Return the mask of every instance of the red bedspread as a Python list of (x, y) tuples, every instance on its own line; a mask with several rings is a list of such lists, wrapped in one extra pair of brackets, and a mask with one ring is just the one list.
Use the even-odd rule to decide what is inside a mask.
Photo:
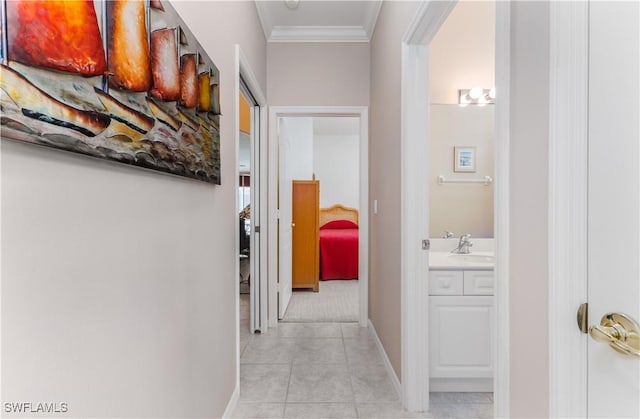
[(320, 280), (341, 279), (358, 279), (358, 227), (355, 223), (344, 220), (338, 220), (327, 223), (320, 228)]

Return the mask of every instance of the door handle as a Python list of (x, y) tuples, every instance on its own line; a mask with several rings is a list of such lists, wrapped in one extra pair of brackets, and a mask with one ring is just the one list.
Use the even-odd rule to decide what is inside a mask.
[(589, 335), (595, 340), (599, 342), (608, 343), (610, 347), (622, 354), (635, 358), (640, 358), (640, 327), (637, 322), (625, 314), (619, 313), (608, 313), (603, 316), (599, 325), (594, 325), (589, 328)]
[(291, 223), (291, 227), (294, 228), (295, 227), (295, 223)]

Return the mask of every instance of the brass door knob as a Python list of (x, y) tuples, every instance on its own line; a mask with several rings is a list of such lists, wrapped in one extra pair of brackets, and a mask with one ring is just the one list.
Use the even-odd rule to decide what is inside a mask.
[(295, 223), (291, 223), (291, 227), (294, 228), (295, 227)]
[(640, 327), (637, 322), (625, 314), (619, 313), (608, 313), (603, 316), (599, 325), (594, 325), (589, 328), (589, 333), (592, 338), (599, 342), (608, 343), (614, 350), (625, 355), (636, 358), (640, 358)]

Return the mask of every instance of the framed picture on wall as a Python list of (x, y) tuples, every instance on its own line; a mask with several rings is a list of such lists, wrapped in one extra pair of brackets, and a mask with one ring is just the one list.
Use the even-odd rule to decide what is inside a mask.
[(194, 179), (217, 185), (221, 184), (220, 123), (220, 72), (213, 60), (168, 1), (62, 1), (0, 0), (2, 8), (0, 23), (0, 84), (2, 109), (0, 123), (3, 138), (46, 146)]
[(454, 172), (476, 172), (476, 147), (454, 147)]

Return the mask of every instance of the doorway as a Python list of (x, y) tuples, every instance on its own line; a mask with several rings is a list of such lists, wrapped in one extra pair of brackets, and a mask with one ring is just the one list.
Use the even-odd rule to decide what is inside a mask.
[[(291, 145), (286, 141), (281, 145), (282, 137), (289, 135), (286, 130), (295, 127), (303, 130), (306, 124), (309, 137), (313, 138), (313, 118), (340, 118), (341, 122), (357, 119), (358, 151), (356, 156), (358, 171), (358, 190), (356, 199), (358, 219), (357, 226), (359, 236), (357, 245), (358, 275), (358, 312), (355, 320), (363, 327), (367, 326), (368, 316), (367, 298), (368, 272), (368, 132), (367, 107), (272, 107), (270, 111), (269, 162), (269, 190), (273, 191), (278, 190), (279, 194), (269, 194), (269, 227), (271, 231), (279, 231), (279, 237), (269, 236), (269, 249), (272, 254), (278, 254), (279, 266), (269, 266), (269, 327), (277, 327), (278, 320), (284, 317), (291, 298), (291, 271), (292, 255), (288, 249), (282, 250), (280, 245), (289, 243), (292, 221), (287, 209), (279, 207), (283, 197), (292, 196), (290, 187), (295, 177), (291, 177), (288, 166), (283, 166), (281, 155), (282, 146)], [(310, 148), (313, 149), (313, 142), (310, 140)], [(313, 172), (306, 177), (313, 178)], [(320, 213), (320, 201), (317, 209)], [(323, 283), (318, 283), (321, 290)]]
[[(238, 100), (239, 104), (238, 111), (239, 115), (238, 168), (238, 201), (237, 205), (238, 213), (238, 225), (239, 245), (238, 249), (240, 309), (240, 335), (245, 336), (256, 330), (255, 310), (251, 306), (254, 292), (251, 282), (252, 265), (253, 267), (260, 255), (253, 256), (256, 247), (252, 236), (252, 220), (251, 203), (256, 193), (252, 189), (252, 178), (255, 186), (257, 180), (252, 174), (253, 163), (252, 150), (253, 127), (251, 115), (257, 104), (245, 84), (241, 81)], [(254, 209), (254, 219), (256, 214)]]
[[(266, 99), (254, 74), (240, 47), (236, 45), (235, 51), (236, 71), (235, 99), (236, 131), (236, 177), (235, 181), (237, 202), (235, 222), (238, 226), (235, 246), (236, 252), (236, 320), (236, 380), (237, 384), (230, 407), (239, 396), (240, 370), (240, 357), (243, 350), (248, 344), (253, 334), (267, 330), (267, 284), (266, 277), (268, 268), (267, 245), (266, 233), (261, 234), (261, 226), (267, 226), (267, 205), (266, 182), (259, 181), (266, 178), (267, 159), (266, 124)], [(244, 112), (241, 128), (241, 106)], [(241, 295), (241, 291), (246, 292), (250, 293)]]
[[(434, 92), (429, 82), (431, 53), (430, 45), (441, 27), (457, 6), (456, 2), (436, 2), (421, 4), (403, 40), (402, 63), (402, 225), (402, 368), (403, 404), (410, 411), (429, 410), (430, 370), (434, 368), (432, 355), (442, 355), (442, 348), (434, 347), (430, 339), (430, 328), (443, 319), (440, 303), (430, 306), (433, 278), (429, 278), (431, 252), (439, 250), (435, 241), (429, 239), (429, 225), (425, 214), (429, 214), (430, 200), (428, 183), (432, 176), (424, 161), (430, 152), (426, 139), (429, 135), (431, 113), (429, 107)], [(498, 96), (495, 107), (495, 174), (483, 173), (479, 187), (486, 182), (485, 175), (500, 180), (495, 184), (494, 211), (494, 229), (495, 251), (493, 284), (495, 296), (491, 297), (493, 309), (476, 306), (473, 310), (482, 312), (491, 333), (486, 341), (493, 352), (486, 355), (493, 367), (494, 417), (508, 417), (508, 292), (506, 276), (508, 269), (508, 177), (503, 175), (508, 166), (508, 76), (509, 2), (495, 2), (495, 86)], [(463, 275), (451, 281), (461, 284), (460, 295), (466, 296), (465, 284), (470, 284), (475, 279), (463, 277), (466, 272), (459, 272)], [(458, 150), (454, 149), (448, 163), (455, 173), (455, 154)], [(460, 170), (455, 177), (463, 177), (466, 162), (459, 160)], [(459, 95), (458, 89), (470, 89), (472, 85), (457, 85), (454, 94)], [(433, 231), (431, 237), (442, 237), (443, 232)], [(477, 155), (477, 149), (471, 155), (472, 161)], [(488, 90), (494, 86), (480, 86)], [(443, 176), (443, 184), (448, 178)], [(463, 147), (469, 144), (456, 144)]]
[[(279, 301), (279, 314), (281, 322), (359, 322), (359, 275), (358, 271), (359, 223), (359, 170), (360, 118), (347, 116), (301, 116), (297, 117), (282, 117), (278, 119), (279, 145), (279, 239), (281, 291), (285, 291), (287, 295), (281, 295)], [(291, 295), (283, 288), (291, 275)]]

